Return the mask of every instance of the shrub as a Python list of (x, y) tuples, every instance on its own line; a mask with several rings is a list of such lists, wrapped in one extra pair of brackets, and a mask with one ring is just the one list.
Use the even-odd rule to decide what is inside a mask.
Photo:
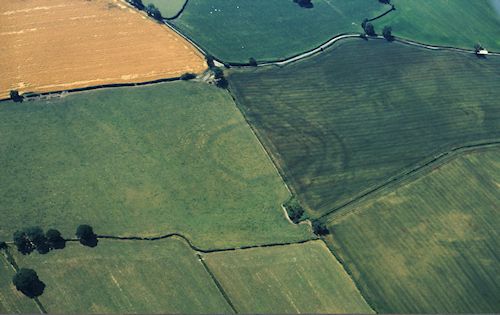
[(190, 73), (185, 73), (181, 75), (180, 79), (186, 81), (191, 80), (195, 78), (196, 78), (196, 74)]
[(249, 65), (254, 67), (258, 66), (258, 64), (255, 58), (251, 57), (253, 58), (249, 58)]

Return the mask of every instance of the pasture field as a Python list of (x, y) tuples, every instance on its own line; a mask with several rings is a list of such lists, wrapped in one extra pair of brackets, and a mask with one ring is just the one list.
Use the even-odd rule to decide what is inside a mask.
[(500, 0), (477, 0), (473, 1), (461, 0), (422, 0), (418, 1), (392, 0), (397, 10), (373, 23), (380, 34), (384, 25), (392, 25), (394, 35), (428, 44), (465, 48), (472, 49), (476, 43), (480, 43), (489, 50), (500, 51), (500, 13), (494, 9), (492, 1)]
[[(153, 242), (104, 240), (100, 240), (96, 248), (85, 247), (77, 243), (68, 244), (65, 249), (51, 252), (47, 255), (33, 254), (29, 256), (16, 255), (16, 260), (21, 267), (28, 267), (36, 270), (41, 280), (46, 283), (46, 288), (39, 300), (49, 313), (186, 313), (231, 313), (231, 309), (196, 255), (183, 240), (172, 238)], [(32, 303), (27, 297), (26, 302)]]
[(362, 297), (349, 276), (321, 240), (307, 243), (268, 248), (262, 248), (207, 254), (204, 258), (210, 269), (219, 281), (238, 312), (247, 313), (373, 313), (373, 311)]
[(35, 303), (18, 291), (12, 283), (12, 278), (15, 274), (14, 270), (5, 258), (3, 250), (0, 250), (0, 313), (4, 314), (13, 313), (28, 313), (32, 314), (40, 312)]
[(370, 199), (360, 205), (352, 212), (331, 222), (329, 226), (332, 233), (328, 240), (344, 262), (352, 270), (355, 281), (361, 286), (364, 295), (378, 313), (498, 313), (500, 309), (500, 269), (499, 260), (500, 234), (499, 190), (500, 184), (500, 148), (488, 150), (469, 152), (428, 173), (424, 176), (380, 197)]
[(2, 74), (0, 78), (0, 99), (8, 96), (9, 90), (16, 89), (22, 92), (42, 92), (62, 90), (114, 83), (153, 81), (162, 78), (177, 77), (186, 72), (202, 72), (206, 66), (202, 55), (186, 41), (167, 27), (154, 22), (143, 14), (133, 9), (120, 0), (12, 0), (0, 2), (0, 40), (3, 44), (0, 50), (0, 67)]
[(286, 58), (314, 48), (336, 35), (343, 33), (354, 32), (358, 33), (362, 31), (360, 24), (364, 18), (376, 16), (390, 8), (376, 1), (356, 0), (345, 1), (341, 0), (313, 0), (314, 8), (309, 9), (301, 8), (291, 0), (231, 0), (189, 0), (185, 10), (180, 17), (172, 22), (180, 30), (211, 54), (227, 62), (247, 62), (251, 56), (258, 61), (268, 61)]
[(500, 138), (500, 90), (500, 58), (479, 59), (473, 55), (443, 51), (432, 51), (379, 40), (366, 41), (355, 39), (340, 42), (324, 53), (281, 68), (269, 67), (247, 70), (232, 70), (229, 75), (230, 87), (247, 119), (255, 128), (311, 217), (318, 217), (336, 209), (360, 195), (415, 167), (435, 155), (467, 143)]
[(159, 9), (161, 13), (164, 18), (168, 18), (176, 16), (180, 11), (183, 7), (187, 0), (144, 0), (143, 3), (144, 5), (153, 4)]
[(289, 193), (265, 152), (227, 92), (204, 83), (178, 81), (135, 88), (119, 88), (78, 93), (64, 97), (17, 103), (5, 102), (0, 105), (0, 212), (0, 238), (10, 239), (16, 229), (37, 224), (46, 229), (52, 227), (60, 229), (64, 236), (71, 237), (80, 223), (92, 224), (97, 234), (127, 236), (157, 236), (175, 232), (182, 233), (196, 245), (205, 248), (218, 248), (308, 239), (312, 235), (307, 225), (295, 226), (287, 221), (280, 204), (289, 198)]

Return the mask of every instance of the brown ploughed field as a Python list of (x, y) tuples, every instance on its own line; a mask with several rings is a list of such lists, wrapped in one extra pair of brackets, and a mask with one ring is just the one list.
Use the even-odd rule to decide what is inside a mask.
[(42, 92), (63, 90), (111, 83), (140, 82), (179, 76), (186, 72), (198, 73), (205, 69), (204, 57), (190, 44), (166, 26), (155, 22), (120, 0), (1, 0), (0, 6), (0, 98), (8, 97), (9, 91), (15, 89), (21, 92)]

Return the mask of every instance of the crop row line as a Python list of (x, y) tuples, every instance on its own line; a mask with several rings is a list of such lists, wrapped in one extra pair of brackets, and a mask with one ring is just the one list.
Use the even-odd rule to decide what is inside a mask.
[(365, 198), (373, 195), (392, 185), (400, 184), (408, 179), (413, 178), (418, 174), (438, 165), (442, 165), (451, 159), (465, 152), (490, 147), (494, 147), (500, 145), (500, 140), (493, 140), (479, 143), (476, 143), (455, 147), (447, 151), (443, 152), (420, 164), (418, 164), (409, 170), (393, 177), (383, 183), (372, 188), (364, 192), (356, 197), (318, 217), (317, 220), (322, 220), (326, 219), (327, 222), (331, 222), (356, 210), (353, 205), (365, 200)]

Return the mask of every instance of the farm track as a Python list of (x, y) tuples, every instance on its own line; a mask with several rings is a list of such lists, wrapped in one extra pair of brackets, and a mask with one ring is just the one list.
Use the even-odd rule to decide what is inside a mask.
[(495, 140), (486, 142), (471, 144), (453, 148), (430, 159), (401, 174), (394, 177), (388, 180), (384, 183), (373, 188), (365, 192), (344, 204), (320, 216), (317, 220), (326, 220), (328, 222), (332, 222), (339, 218), (355, 211), (356, 210), (353, 206), (376, 194), (381, 192), (388, 188), (394, 189), (407, 182), (419, 177), (427, 172), (444, 164), (466, 152), (500, 145), (500, 140)]

